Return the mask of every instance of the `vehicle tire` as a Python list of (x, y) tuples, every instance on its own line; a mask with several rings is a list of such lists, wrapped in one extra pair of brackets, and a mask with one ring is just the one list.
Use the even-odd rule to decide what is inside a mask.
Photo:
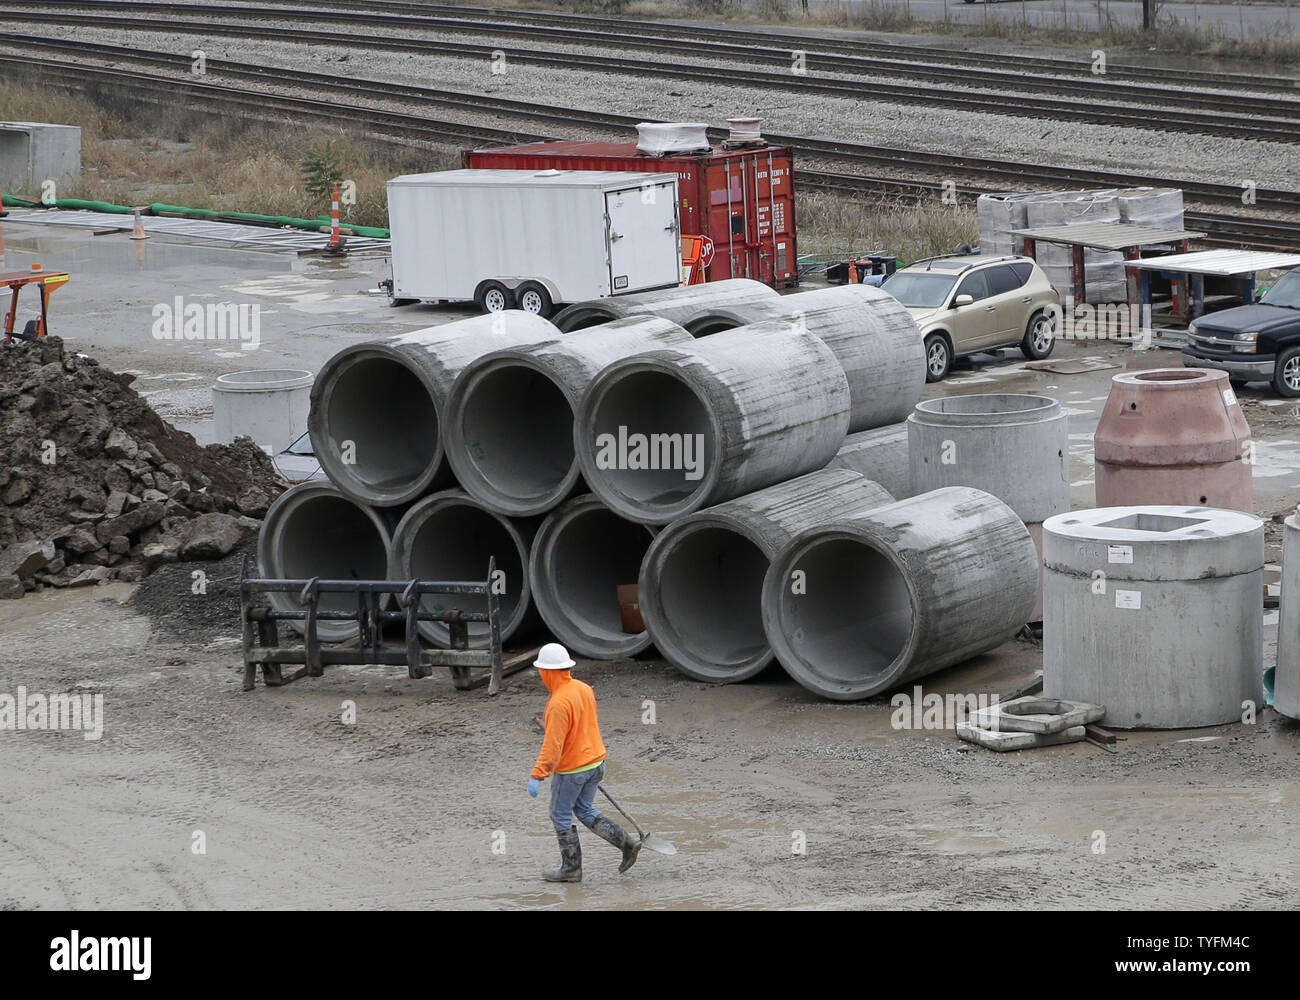
[(1024, 337), (1021, 342), (1020, 349), (1023, 355), (1030, 360), (1038, 360), (1048, 357), (1054, 349), (1056, 337), (1055, 324), (1048, 311), (1040, 310), (1031, 316)]
[(485, 313), (498, 312), (514, 308), (514, 298), (510, 290), (503, 283), (496, 281), (487, 281), (480, 286), (476, 294), (475, 301), (480, 310)]
[(929, 336), (924, 340), (926, 363), (926, 382), (937, 382), (943, 380), (949, 372), (952, 361), (952, 350), (945, 336), (937, 333)]
[(520, 310), (547, 318), (553, 310), (553, 304), (550, 294), (541, 283), (533, 281), (527, 281), (518, 286), (515, 292), (516, 305)]
[(1300, 397), (1300, 346), (1293, 346), (1280, 352), (1276, 360), (1274, 376), (1271, 381), (1274, 389), (1279, 395), (1288, 398)]

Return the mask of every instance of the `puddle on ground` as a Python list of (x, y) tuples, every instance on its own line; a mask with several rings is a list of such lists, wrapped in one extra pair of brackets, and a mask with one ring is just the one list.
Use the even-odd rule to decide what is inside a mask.
[(131, 241), (128, 231), (95, 237), (89, 228), (65, 227), (68, 231), (50, 232), (55, 227), (10, 220), (0, 226), (0, 266), (5, 270), (27, 270), (33, 263), (40, 262), (45, 270), (65, 270), (75, 275), (122, 274), (164, 271), (177, 268), (221, 267), (265, 273), (286, 273), (303, 270), (303, 263), (295, 254), (233, 249), (193, 243), (171, 241), (161, 235), (153, 235), (148, 240)]

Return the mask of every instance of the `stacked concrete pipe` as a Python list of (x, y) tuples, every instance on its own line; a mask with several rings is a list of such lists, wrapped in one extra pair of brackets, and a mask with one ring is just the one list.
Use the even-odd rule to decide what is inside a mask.
[(1246, 702), (1262, 707), (1262, 608), (1264, 549), (1263, 521), (1243, 512), (1185, 506), (1125, 506), (1073, 512), (1049, 518), (1043, 527), (1045, 567), (1043, 659), (1045, 696), (1105, 705), (1104, 725), (1119, 728), (1187, 728), (1241, 721)]
[[(528, 576), (529, 550), (536, 527), (536, 521), (507, 519), (483, 506), (463, 491), (454, 489), (433, 494), (412, 505), (393, 531), (388, 572), (396, 580), (472, 581), (487, 580), (489, 561), (494, 558), (499, 577), (500, 629), (503, 641), (529, 623), (533, 597)], [(473, 595), (458, 595), (424, 600), (446, 606), (454, 601), (460, 611), (487, 612), (487, 598)], [(435, 646), (447, 647), (451, 643), (447, 624), (440, 622), (420, 622), (420, 635)], [(468, 624), (469, 648), (485, 648), (490, 640), (486, 623)]]
[(538, 528), (530, 559), (530, 579), (533, 598), (542, 619), (556, 639), (577, 655), (606, 660), (633, 656), (649, 647), (651, 640), (647, 631), (624, 632), (617, 587), (636, 583), (643, 558), (653, 538), (653, 529), (625, 520), (607, 508), (592, 493), (574, 498), (551, 513)]
[(894, 499), (882, 486), (846, 469), (829, 469), (815, 472), (706, 509), (673, 522), (658, 534), (641, 564), (639, 586), (641, 612), (649, 634), (660, 653), (690, 678), (717, 683), (739, 682), (757, 674), (771, 662), (773, 654), (763, 626), (762, 586), (770, 561), (799, 531), (841, 516), (890, 504)]
[(461, 487), (491, 509), (514, 517), (544, 514), (565, 500), (580, 484), (580, 471), (574, 448), (574, 415), (589, 384), (610, 362), (662, 346), (691, 343), (692, 338), (682, 327), (656, 316), (631, 316), (569, 334), (559, 340), (514, 347), (484, 355), (466, 366), (456, 381), (444, 406), (443, 439), (447, 457)]
[(850, 434), (827, 468), (848, 469), (877, 482), (898, 500), (914, 495), (910, 483), (909, 437), (907, 421), (902, 421), (876, 429)]
[(711, 306), (753, 304), (780, 300), (779, 294), (766, 284), (746, 278), (733, 278), (699, 284), (608, 297), (574, 304), (565, 308), (554, 317), (555, 326), (566, 333), (626, 317), (638, 315), (653, 315), (680, 324), (688, 318)]
[(801, 329), (816, 335), (835, 355), (845, 372), (851, 393), (850, 432), (863, 431), (904, 420), (920, 398), (925, 382), (924, 345), (918, 327), (906, 309), (888, 293), (871, 286), (853, 284), (784, 296), (775, 301), (711, 306), (685, 321), (686, 328), (698, 338), (743, 326), (750, 330)]
[(489, 351), (559, 338), (559, 331), (544, 318), (513, 309), (344, 348), (323, 366), (313, 385), (308, 425), (317, 459), (332, 482), (358, 502), (379, 506), (398, 506), (416, 500), (432, 488), (452, 481), (444, 456), (442, 433), (444, 402), (458, 373), (469, 363)]
[(1197, 505), (1253, 512), (1251, 433), (1226, 372), (1203, 369), (1173, 368), (1121, 373), (1114, 378), (1094, 436), (1096, 493), (1098, 507), (1134, 505)]
[(1287, 517), (1284, 524), (1281, 601), (1277, 647), (1277, 662), (1274, 679), (1274, 707), (1277, 712), (1300, 721), (1300, 512)]
[(991, 494), (967, 487), (949, 487), (905, 499), (864, 513), (834, 519), (798, 534), (772, 561), (762, 588), (762, 611), (767, 637), (779, 661), (803, 687), (832, 700), (860, 700), (994, 648), (1013, 636), (1028, 619), (1034, 605), (1038, 576), (1037, 552), (1025, 526), (1008, 506)]
[[(307, 482), (287, 490), (269, 507), (258, 537), (258, 562), (261, 576), (274, 579), (386, 579), (395, 512), (376, 510), (357, 502), (326, 482)], [(342, 641), (356, 636), (359, 627), (352, 623), (320, 621), (317, 626), (318, 637), (326, 641)], [(356, 609), (355, 600), (338, 594), (321, 596), (319, 610), (344, 611)], [(267, 593), (267, 600), (276, 610), (302, 610), (294, 594)], [(288, 623), (297, 631), (303, 631), (300, 622)]]
[[(1069, 443), (1066, 412), (1058, 401), (1048, 397), (1016, 394), (974, 394), (938, 398), (918, 403), (907, 421), (909, 436), (910, 487), (917, 494), (947, 486), (968, 486), (990, 492), (1006, 503), (1027, 526), (1041, 555), (1042, 521), (1069, 510)], [(1040, 599), (1032, 610), (1032, 621), (1041, 618), (1041, 586)]]
[(594, 493), (619, 514), (644, 524), (663, 524), (700, 509), (824, 467), (843, 443), (848, 426), (850, 394), (843, 368), (829, 348), (807, 331), (743, 328), (684, 345), (647, 352), (611, 363), (591, 385), (578, 412), (576, 445), (582, 474)]

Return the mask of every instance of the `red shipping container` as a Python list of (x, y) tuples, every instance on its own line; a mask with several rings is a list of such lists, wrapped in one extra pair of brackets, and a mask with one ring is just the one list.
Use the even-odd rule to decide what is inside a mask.
[(714, 146), (709, 153), (652, 156), (638, 151), (635, 144), (581, 141), (561, 141), (463, 152), (462, 161), (466, 168), (599, 170), (677, 172), (679, 179), (679, 210), (683, 235), (705, 235), (713, 241), (714, 254), (704, 273), (707, 281), (746, 276), (779, 288), (797, 286), (798, 278), (792, 151), (784, 147), (764, 146), (729, 149)]

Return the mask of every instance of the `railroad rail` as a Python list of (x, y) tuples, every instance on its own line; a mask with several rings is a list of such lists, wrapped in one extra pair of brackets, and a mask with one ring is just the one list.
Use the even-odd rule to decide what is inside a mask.
[[(209, 59), (208, 78), (223, 74), (250, 82), (247, 88), (197, 81), (189, 73), (189, 56), (1, 33), (0, 42), (20, 45), (21, 54), (0, 54), (0, 67), (47, 85), (79, 92), (104, 90), (171, 107), (181, 98), (191, 110), (218, 116), (234, 112), (251, 121), (276, 122), (286, 117), (335, 125), (344, 122), (355, 125), (361, 111), (364, 130), (393, 142), (459, 145), (508, 144), (571, 137), (575, 130), (607, 130), (627, 136), (637, 117), (565, 109), (478, 94), (465, 94), (393, 83)], [(1242, 189), (1234, 186), (956, 156), (803, 137), (770, 134), (770, 142), (792, 147), (806, 161), (799, 171), (800, 186), (848, 194), (934, 194), (952, 183), (958, 196), (972, 197), (984, 192), (1028, 187), (1131, 186), (1180, 186), (1192, 202), (1242, 207)], [(1292, 248), (1300, 246), (1300, 227), (1287, 221), (1189, 211), (1186, 220), (1211, 234), (1208, 243)], [(510, 116), (563, 126), (560, 132), (434, 120), (427, 116), (360, 103), (404, 101), (423, 106), (441, 106), (466, 114)], [(164, 70), (162, 75), (33, 55), (41, 49), (151, 64)], [(1255, 192), (1257, 210), (1300, 213), (1300, 192), (1260, 189)], [(330, 94), (330, 100), (276, 94), (266, 89), (269, 81)], [(883, 167), (908, 172), (907, 179), (863, 172)], [(916, 179), (918, 170), (930, 173), (932, 180)]]
[[(626, 36), (684, 43), (695, 47), (723, 43), (778, 50), (788, 60), (791, 52), (801, 51), (819, 61), (846, 59), (826, 66), (836, 72), (841, 65), (858, 65), (867, 46), (875, 58), (889, 57), (892, 61), (933, 64), (942, 67), (991, 68), (1005, 75), (1009, 56), (1003, 53), (974, 52), (945, 46), (931, 46), (886, 41), (865, 32), (847, 32), (857, 37), (828, 36), (824, 27), (816, 34), (665, 19), (640, 19), (619, 15), (604, 15), (387, 0), (336, 0), (312, 6), (308, 12), (314, 20), (355, 20), (357, 12), (367, 13), (367, 21), (374, 24), (441, 27), (470, 25), (477, 29), (512, 30), (522, 27), (559, 37), (564, 32), (595, 30), (605, 42), (613, 31), (619, 35), (621, 45)], [(1300, 78), (1182, 69), (1177, 70), (1179, 84), (1262, 93), (1295, 94), (1300, 90)], [(1017, 55), (1013, 58), (1023, 77), (1032, 73), (1081, 78), (1098, 86), (1091, 53), (1074, 58)], [(40, 6), (41, 16), (61, 7), (94, 10), (155, 10), (166, 14), (181, 9), (221, 11), (224, 5), (135, 2), (131, 0), (49, 0)], [(1158, 67), (1136, 66), (1110, 60), (1104, 75), (1108, 83), (1120, 79), (1148, 81), (1164, 94), (1168, 92), (1171, 71)], [(264, 15), (281, 17), (303, 13), (301, 0), (264, 0), (253, 9)]]
[[(1058, 121), (1072, 121), (1141, 129), (1283, 143), (1300, 142), (1300, 100), (1252, 97), (1250, 116), (1242, 117), (1242, 95), (1186, 94), (1159, 87), (1073, 80), (1015, 72), (947, 68), (858, 55), (836, 57), (835, 71), (941, 80), (942, 86), (888, 84), (889, 102)], [(695, 57), (708, 56), (783, 67), (778, 71), (545, 50), (537, 47), (509, 48), (497, 43), (458, 42), (442, 38), (358, 37), (355, 31), (340, 32), (276, 24), (275, 35), (282, 41), (316, 45), (363, 46), (374, 49), (488, 59), (499, 53), (509, 62), (558, 68), (696, 80), (713, 84), (773, 89), (860, 101), (865, 81), (830, 77), (790, 71), (790, 51), (774, 47), (642, 36), (628, 31), (584, 31), (563, 27), (373, 13), (364, 18), (372, 27), (474, 28), (495, 36), (548, 37), (572, 44), (615, 45), (621, 49), (664, 51)], [(131, 16), (46, 9), (30, 15), (33, 21), (139, 32), (191, 32), (234, 37), (263, 38), (267, 36), (266, 9), (248, 6), (85, 0), (64, 6), (101, 11), (131, 11)], [(314, 22), (357, 22), (356, 12), (283, 8), (274, 16)], [(1034, 90), (1078, 95), (1073, 99), (1024, 95)], [(22, 5), (0, 3), (0, 11), (21, 19)], [(968, 88), (975, 84), (997, 89), (953, 89), (952, 82)], [(165, 18), (137, 16), (141, 10), (155, 11)], [(1121, 97), (1136, 98), (1145, 104), (1119, 103)], [(241, 24), (219, 19), (227, 17), (243, 18)], [(1008, 91), (1018, 91), (1016, 100), (1008, 100)]]

